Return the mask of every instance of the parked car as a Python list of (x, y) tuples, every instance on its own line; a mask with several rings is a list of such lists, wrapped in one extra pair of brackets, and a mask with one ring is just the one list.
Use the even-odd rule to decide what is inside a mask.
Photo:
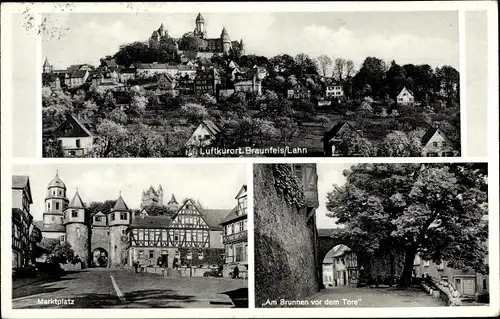
[(222, 272), (221, 272), (216, 269), (212, 269), (209, 271), (204, 272), (203, 276), (206, 277), (222, 277)]

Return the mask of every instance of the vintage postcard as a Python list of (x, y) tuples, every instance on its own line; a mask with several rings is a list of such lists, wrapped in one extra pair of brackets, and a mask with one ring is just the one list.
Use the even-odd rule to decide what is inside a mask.
[(253, 2), (1, 3), (1, 92), (2, 318), (155, 318), (446, 317), (493, 316), (500, 314), (499, 255), (498, 10), (493, 1), (363, 2)]

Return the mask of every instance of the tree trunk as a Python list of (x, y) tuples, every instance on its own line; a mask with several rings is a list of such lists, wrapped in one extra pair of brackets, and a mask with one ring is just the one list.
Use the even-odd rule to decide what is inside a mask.
[(403, 272), (400, 278), (400, 280), (398, 286), (402, 288), (409, 287), (411, 283), (412, 276), (413, 270), (413, 264), (416, 253), (416, 247), (412, 246), (413, 247), (406, 248), (405, 251), (405, 256)]

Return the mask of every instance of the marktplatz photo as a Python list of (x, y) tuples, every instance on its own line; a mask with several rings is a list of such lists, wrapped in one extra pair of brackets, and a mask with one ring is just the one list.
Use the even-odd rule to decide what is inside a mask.
[(42, 90), (43, 157), (284, 157), (328, 156), (359, 157), (452, 157), (461, 155), (460, 124), (460, 75), (459, 71), (458, 11), (380, 12), (286, 12), (233, 13), (212, 11), (184, 13), (59, 13), (43, 14), (41, 70)]
[(236, 308), (248, 307), (247, 206), (246, 165), (226, 165), (132, 164), (46, 165), (13, 166), (12, 185), (12, 301), (14, 309), (33, 308), (205, 308), (213, 307)]
[(488, 306), (490, 290), (488, 256), (488, 168), (486, 163), (358, 164), (301, 164), (254, 164), (255, 278), (256, 307), (417, 307)]

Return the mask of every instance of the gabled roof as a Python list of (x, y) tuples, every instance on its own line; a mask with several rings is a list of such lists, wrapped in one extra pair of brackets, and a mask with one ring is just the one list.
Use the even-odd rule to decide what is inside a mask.
[(120, 193), (119, 197), (116, 202), (114, 206), (112, 211), (129, 211), (128, 207), (124, 201)]
[(225, 225), (238, 220), (245, 219), (247, 218), (247, 214), (243, 214), (239, 215), (238, 212), (238, 205), (236, 205), (231, 211), (220, 223), (220, 225), (224, 226)]
[[(422, 145), (427, 145), (432, 137), (437, 133), (441, 135), (447, 140), (449, 141), (449, 140), (442, 130), (437, 127), (430, 127), (426, 132), (422, 138), (421, 141)], [(452, 142), (451, 140), (450, 142)]]
[(12, 188), (15, 189), (24, 189), (28, 184), (29, 177), (27, 176), (13, 175), (12, 178)]
[(85, 208), (85, 207), (81, 198), (79, 194), (78, 190), (77, 190), (73, 198), (70, 203), (69, 202), (68, 208), (77, 208), (81, 209)]
[(89, 137), (93, 136), (89, 129), (84, 125), (82, 121), (72, 114), (70, 114), (67, 118), (65, 122), (58, 127), (54, 132), (54, 136), (59, 137)]
[(410, 95), (414, 96), (413, 92), (405, 87), (403, 87), (403, 88), (398, 95), (399, 96), (402, 92), (406, 90)]
[(334, 125), (330, 131), (326, 132), (323, 138), (321, 139), (323, 140), (325, 139), (329, 141), (337, 136), (344, 126), (346, 127), (344, 128), (348, 128), (360, 135), (358, 131), (347, 121), (340, 121)]
[(211, 133), (215, 135), (221, 132), (220, 128), (214, 123), (210, 120), (203, 120), (202, 122), (208, 129)]
[[(44, 224), (44, 222), (42, 221), (36, 221), (32, 223), (34, 224), (34, 226), (38, 228), (42, 232), (64, 232), (66, 231), (66, 227), (64, 225), (60, 224)], [(60, 240), (58, 239), (54, 239), (58, 241)], [(46, 239), (48, 238), (43, 238)]]
[(85, 75), (89, 72), (86, 70), (79, 70), (74, 72), (68, 77), (73, 78), (81, 78), (85, 77)]
[(240, 189), (238, 193), (235, 198), (235, 199), (239, 198), (242, 193), (247, 192), (247, 185), (243, 185)]
[(222, 230), (222, 226), (220, 224), (225, 218), (233, 210), (223, 209), (200, 209), (199, 211), (207, 224), (210, 228), (212, 230)]
[(24, 176), (14, 175), (12, 177), (12, 189), (26, 189), (29, 204), (33, 203), (30, 185), (28, 176)]

